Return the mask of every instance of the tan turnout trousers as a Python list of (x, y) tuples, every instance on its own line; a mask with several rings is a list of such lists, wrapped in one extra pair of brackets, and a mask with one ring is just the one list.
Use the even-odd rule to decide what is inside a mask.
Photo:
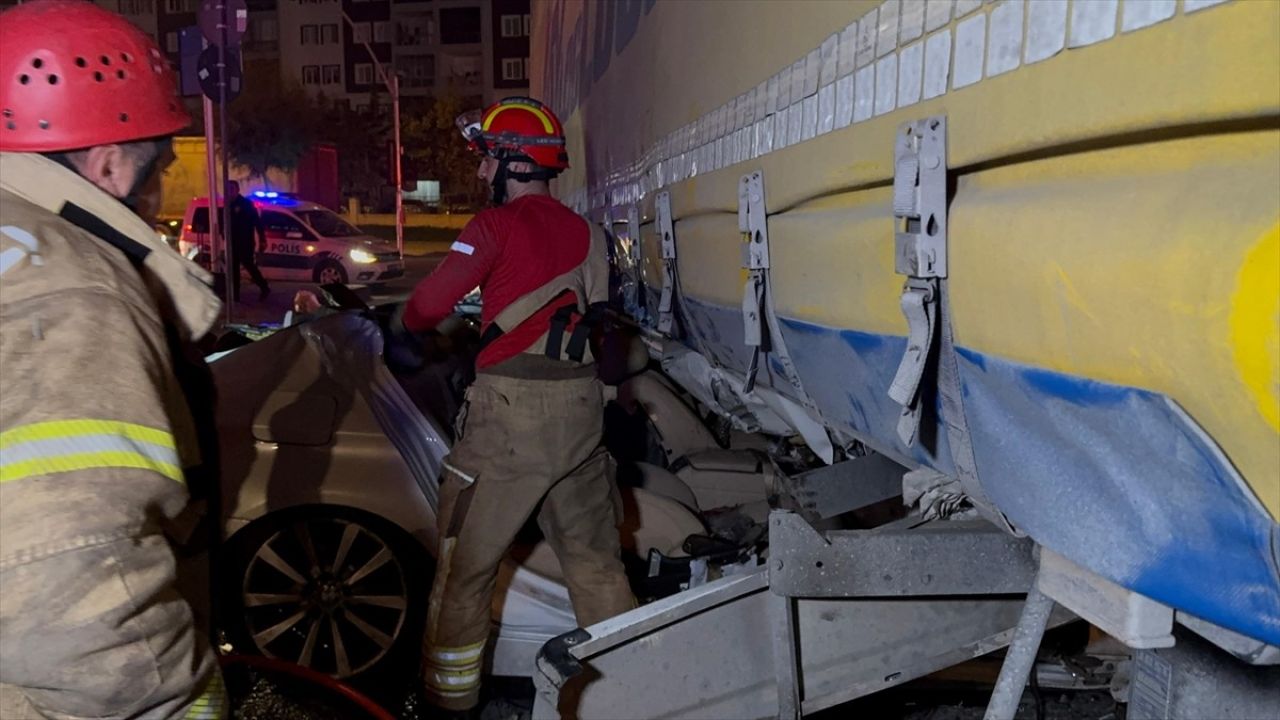
[(452, 710), (468, 710), (478, 703), (481, 666), (490, 628), (491, 606), (498, 568), (521, 527), (536, 511), (538, 524), (560, 561), (579, 625), (585, 627), (635, 607), (620, 559), (617, 490), (607, 472), (607, 457), (601, 445), (603, 417), (602, 386), (593, 375), (560, 380), (533, 380), (481, 372), (469, 390), (458, 426), (460, 438), (448, 458), (440, 495), (439, 527), (441, 540), (424, 645), (424, 683), (431, 703)]

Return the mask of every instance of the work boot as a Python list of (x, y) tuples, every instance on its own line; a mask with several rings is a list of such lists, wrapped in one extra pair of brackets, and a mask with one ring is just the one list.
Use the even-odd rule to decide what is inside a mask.
[(260, 286), (260, 291), (259, 302), (263, 302), (269, 297), (270, 293), (270, 289), (268, 285), (264, 284), (265, 285)]

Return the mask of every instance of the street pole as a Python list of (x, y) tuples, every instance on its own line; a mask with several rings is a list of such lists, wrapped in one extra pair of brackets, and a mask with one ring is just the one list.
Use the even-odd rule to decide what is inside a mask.
[[(205, 95), (202, 99), (206, 147), (206, 162), (209, 202), (207, 228), (209, 236), (210, 271), (216, 273), (218, 269), (221, 239), (220, 235), (216, 199), (218, 193), (215, 144), (216, 140), (212, 100)], [(223, 273), (227, 272), (224, 266)]]
[[(394, 134), (395, 188), (395, 222), (398, 254), (402, 260), (404, 256), (403, 235), (402, 161), (402, 150), (400, 132), (400, 120), (399, 103), (400, 97), (398, 76), (393, 72), (389, 74), (374, 52), (369, 42), (365, 41), (362, 43), (378, 71), (379, 77), (386, 87), (392, 99)], [(342, 16), (355, 36), (355, 23), (346, 12), (342, 10)]]
[[(227, 323), (232, 324), (234, 300), (233, 283), (240, 278), (232, 276), (238, 273), (233, 260), (234, 254), (233, 242), (230, 236), (230, 205), (226, 197), (225, 186), (229, 179), (227, 106), (227, 76), (226, 47), (228, 36), (229, 8), (224, 0), (221, 1), (219, 9), (218, 25), (220, 40), (218, 48), (219, 86), (219, 123), (222, 134), (220, 147), (223, 189), (222, 217), (223, 243), (226, 258), (225, 265), (227, 301)], [(216, 195), (210, 198), (211, 205), (210, 214), (214, 214)]]
[(397, 74), (391, 73), (390, 82), (392, 89), (392, 97), (394, 120), (394, 131), (395, 189), (396, 235), (397, 247), (399, 255), (402, 261), (404, 257), (403, 217), (403, 192), (400, 108), (399, 79)]

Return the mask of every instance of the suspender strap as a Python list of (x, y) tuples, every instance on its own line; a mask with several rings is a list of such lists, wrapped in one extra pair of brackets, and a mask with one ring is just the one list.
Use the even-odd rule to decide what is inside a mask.
[(555, 312), (551, 319), (547, 333), (546, 352), (547, 357), (554, 360), (560, 360), (563, 335), (564, 331), (576, 310), (575, 305), (566, 305)]
[(585, 352), (587, 342), (591, 333), (600, 323), (604, 316), (607, 303), (598, 303), (591, 305), (575, 327), (566, 349), (566, 357), (574, 362), (582, 362)]
[(140, 268), (151, 251), (146, 247), (122, 233), (92, 213), (73, 203), (66, 202), (58, 213), (62, 218), (105, 241), (123, 253), (135, 267)]
[[(518, 298), (498, 313), (493, 322), (504, 328), (515, 328), (566, 291), (572, 291), (578, 296), (584, 308), (592, 302), (603, 298), (591, 297), (593, 288), (587, 288), (584, 281), (583, 267), (579, 266), (551, 280), (542, 286)], [(607, 243), (603, 231), (593, 223), (590, 227), (590, 245), (587, 258), (583, 264), (598, 263), (596, 274), (604, 278), (608, 277), (607, 261), (605, 260)]]
[(482, 334), (479, 343), (479, 349), (482, 350), (503, 335), (505, 332), (496, 321), (492, 321)]
[[(590, 223), (590, 246), (583, 264), (557, 277), (540, 287), (518, 298), (502, 309), (484, 330), (479, 342), (482, 350), (511, 329), (517, 328), (543, 308), (568, 292), (576, 296), (577, 302), (560, 309), (552, 318), (547, 333), (545, 354), (552, 359), (560, 359), (564, 332), (574, 314), (585, 312), (590, 315), (591, 305), (608, 300), (607, 238), (599, 226)], [(570, 348), (576, 356), (575, 361), (580, 362), (585, 355), (589, 326), (579, 333), (570, 336)], [(530, 352), (539, 352), (531, 348)]]

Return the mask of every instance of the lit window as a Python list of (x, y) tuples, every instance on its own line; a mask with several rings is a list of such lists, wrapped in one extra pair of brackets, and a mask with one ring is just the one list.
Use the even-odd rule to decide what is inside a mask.
[(154, 12), (154, 6), (151, 0), (121, 0), (119, 10), (121, 14), (130, 15), (148, 15)]
[(370, 85), (374, 83), (374, 69), (372, 63), (359, 63), (354, 66), (354, 71), (356, 84), (363, 85)]
[(501, 35), (506, 38), (519, 37), (523, 36), (524, 32), (522, 19), (522, 15), (502, 15), (500, 20), (501, 24)]
[(510, 81), (522, 81), (527, 79), (527, 60), (524, 58), (505, 58), (502, 62), (502, 72), (503, 80)]

